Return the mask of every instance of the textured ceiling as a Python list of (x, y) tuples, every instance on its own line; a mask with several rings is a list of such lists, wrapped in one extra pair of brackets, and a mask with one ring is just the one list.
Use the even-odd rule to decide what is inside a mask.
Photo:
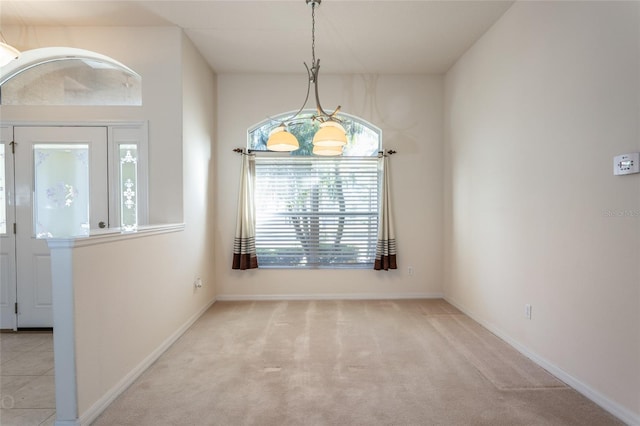
[[(182, 28), (217, 73), (248, 73), (257, 72), (292, 73), (304, 72), (303, 62), (311, 63), (311, 8), (302, 0), (221, 1), (217, 0), (201, 1), (59, 1), (3, 0), (0, 4), (0, 25), (55, 26), (157, 26), (174, 25)], [(316, 12), (316, 57), (321, 58), (322, 73), (444, 73), (511, 5), (513, 1), (408, 1), (324, 0)]]

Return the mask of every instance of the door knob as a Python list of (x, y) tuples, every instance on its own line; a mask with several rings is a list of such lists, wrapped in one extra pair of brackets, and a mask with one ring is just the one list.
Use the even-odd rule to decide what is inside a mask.
[(98, 225), (100, 229), (101, 228), (105, 228), (106, 226), (105, 222), (104, 221), (100, 221)]

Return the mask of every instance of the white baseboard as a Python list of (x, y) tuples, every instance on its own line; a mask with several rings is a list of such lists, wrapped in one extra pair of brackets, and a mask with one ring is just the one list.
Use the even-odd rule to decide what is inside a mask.
[(323, 294), (256, 294), (246, 295), (238, 294), (216, 295), (216, 301), (276, 301), (299, 300), (383, 300), (406, 299), (428, 299), (443, 298), (443, 295), (439, 293), (390, 293), (388, 294), (374, 293)]
[(445, 296), (444, 299), (510, 345), (525, 356), (530, 359), (556, 377), (628, 425), (633, 426), (640, 426), (640, 416), (610, 399), (601, 393), (566, 372), (548, 360), (532, 351), (493, 325), (482, 320), (473, 313), (451, 299)]
[[(193, 315), (178, 329), (173, 333), (159, 346), (123, 378), (101, 398), (82, 414), (78, 420), (77, 425), (89, 425), (121, 394), (174, 343), (186, 330), (216, 302), (216, 298), (214, 298), (201, 309)], [(71, 426), (70, 422), (56, 422), (54, 426)]]

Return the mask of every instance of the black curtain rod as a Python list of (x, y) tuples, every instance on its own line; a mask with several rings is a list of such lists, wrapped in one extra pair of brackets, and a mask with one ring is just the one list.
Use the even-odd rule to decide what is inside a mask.
[(242, 154), (250, 154), (254, 151), (249, 149), (248, 150), (243, 148), (234, 148), (233, 151), (234, 152)]
[[(250, 149), (246, 150), (243, 148), (234, 148), (233, 151), (234, 152), (242, 154), (250, 154), (255, 151)], [(392, 155), (398, 152), (392, 149), (390, 149), (386, 151), (379, 151), (378, 154), (381, 155)]]

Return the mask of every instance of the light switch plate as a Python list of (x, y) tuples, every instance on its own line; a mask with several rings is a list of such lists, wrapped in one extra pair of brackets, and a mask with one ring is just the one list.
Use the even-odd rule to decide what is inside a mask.
[(631, 153), (627, 154), (624, 154), (614, 157), (613, 166), (614, 164), (614, 175), (625, 175), (629, 174), (640, 173), (640, 153)]

